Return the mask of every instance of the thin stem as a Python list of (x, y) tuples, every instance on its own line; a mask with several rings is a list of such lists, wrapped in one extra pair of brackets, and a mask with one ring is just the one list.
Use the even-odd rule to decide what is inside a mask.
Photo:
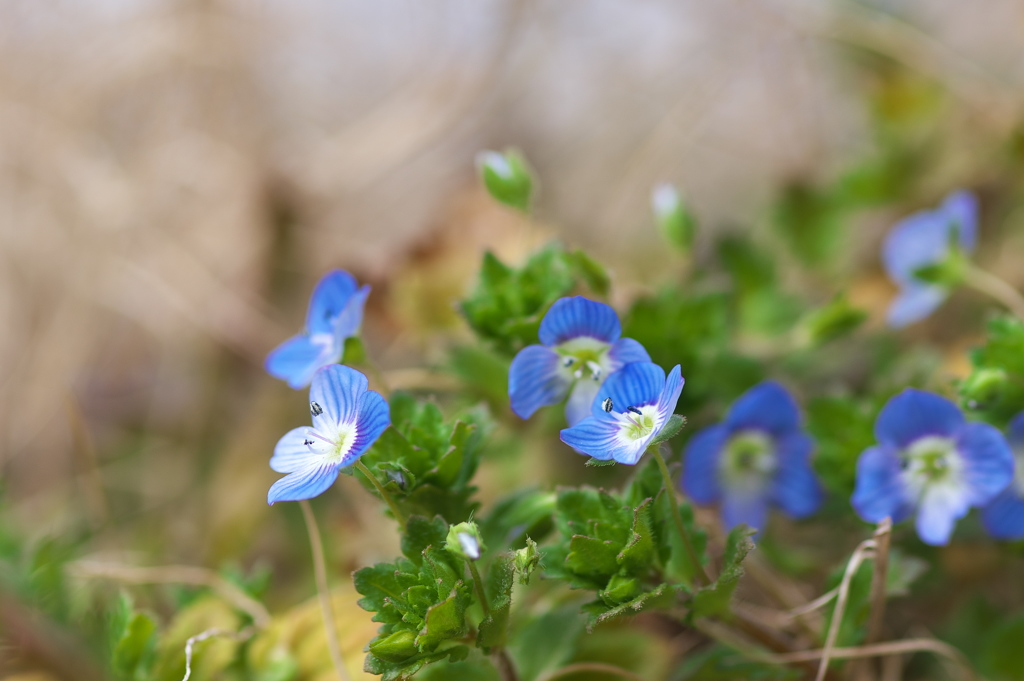
[(846, 607), (852, 580), (862, 562), (869, 557), (876, 545), (874, 539), (862, 542), (853, 553), (848, 563), (841, 582), (837, 596), (837, 600), (822, 651), (818, 671), (815, 681), (823, 681), (825, 676)]
[(338, 640), (338, 635), (328, 587), (323, 548), (321, 537), (316, 520), (308, 500), (300, 500), (300, 504), (306, 524), (312, 551), (314, 571), (327, 641), (328, 648), (340, 681), (350, 681), (344, 663)]
[(668, 468), (657, 446), (650, 449), (662, 475), (664, 487), (667, 494), (672, 513), (673, 519), (698, 580), (705, 584), (710, 584), (710, 580), (705, 572), (684, 525), (679, 509), (674, 486)]
[(1024, 296), (1008, 283), (1002, 279), (980, 268), (969, 264), (964, 275), (964, 282), (970, 287), (991, 297), (1001, 303), (1019, 318), (1024, 320)]
[[(889, 551), (891, 537), (892, 521), (887, 517), (880, 522), (874, 534), (875, 547), (874, 566), (870, 595), (871, 610), (864, 645), (872, 645), (880, 640), (883, 626), (886, 606), (886, 593)], [(857, 664), (856, 674), (851, 674), (852, 678), (860, 678), (866, 681), (877, 677), (872, 673), (873, 661), (865, 660)]]
[(551, 681), (575, 674), (585, 672), (602, 673), (608, 675), (616, 676), (631, 681), (646, 681), (644, 678), (633, 672), (623, 668), (608, 664), (596, 662), (582, 662), (568, 665), (541, 677), (539, 681)]
[(373, 474), (361, 461), (357, 460), (354, 465), (373, 485), (381, 497), (386, 502), (399, 525), (401, 530), (404, 532), (406, 528), (407, 519), (399, 509), (397, 505), (391, 496), (384, 488)]
[(474, 586), (476, 596), (481, 605), (485, 619), (490, 617), (490, 609), (483, 586), (483, 582), (474, 560), (467, 560)]
[[(518, 675), (509, 657), (504, 649), (498, 647), (492, 650), (492, 660), (502, 681), (518, 681)], [(481, 576), (474, 560), (467, 560), (468, 565), (477, 599), (480, 603), (485, 620), (492, 616)]]

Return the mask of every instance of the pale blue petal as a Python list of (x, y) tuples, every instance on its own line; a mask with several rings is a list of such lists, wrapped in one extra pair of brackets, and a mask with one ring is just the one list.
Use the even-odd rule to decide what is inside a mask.
[(743, 523), (760, 533), (767, 525), (767, 500), (759, 491), (741, 490), (731, 490), (725, 489), (722, 504), (722, 517), (723, 523), (728, 530)]
[(591, 411), (602, 383), (587, 377), (576, 380), (576, 384), (571, 390), (570, 395), (565, 407), (565, 414), (567, 421), (570, 426), (576, 425), (584, 419), (591, 415)]
[(666, 384), (666, 375), (661, 367), (652, 363), (633, 363), (626, 365), (608, 377), (604, 382), (592, 407), (592, 415), (601, 419), (604, 414), (603, 405), (605, 399), (611, 398), (614, 412), (622, 412), (631, 406), (636, 407), (657, 404), (662, 396), (662, 392)]
[(343, 347), (345, 339), (358, 335), (363, 318), (365, 304), (370, 291), (370, 286), (366, 285), (357, 290), (348, 300), (335, 321), (334, 334), (339, 344)]
[(1024, 446), (1024, 412), (1021, 412), (1012, 418), (1007, 427), (1007, 439), (1013, 447)]
[(642, 345), (636, 340), (629, 338), (621, 338), (614, 342), (608, 351), (608, 357), (610, 361), (612, 372), (624, 365), (636, 362), (651, 362), (650, 356)]
[(725, 423), (731, 430), (755, 429), (780, 437), (800, 428), (800, 412), (795, 400), (782, 385), (774, 381), (765, 381), (751, 388), (733, 403), (728, 412)]
[(718, 475), (720, 456), (730, 436), (729, 430), (723, 425), (719, 424), (704, 429), (695, 434), (687, 443), (684, 454), (684, 464), (681, 481), (681, 486), (686, 495), (696, 503), (706, 505), (718, 501), (721, 496), (721, 490)]
[(288, 475), (273, 484), (268, 493), (268, 503), (272, 505), (280, 501), (295, 501), (313, 498), (327, 490), (334, 482), (338, 475), (338, 467), (330, 463), (321, 463), (299, 470)]
[(681, 370), (680, 365), (676, 365), (667, 375), (658, 400), (658, 410), (662, 425), (666, 424), (668, 420), (674, 412), (679, 398), (684, 385), (684, 380), (681, 375)]
[(889, 516), (895, 523), (909, 516), (914, 506), (902, 477), (902, 470), (898, 451), (891, 448), (882, 446), (869, 448), (862, 453), (857, 463), (857, 473), (855, 490), (851, 500), (853, 506), (862, 519), (868, 522), (877, 523)]
[(550, 349), (540, 345), (532, 345), (521, 350), (513, 360), (509, 372), (509, 394), (512, 410), (520, 417), (526, 419), (533, 415), (539, 408), (561, 401), (567, 393), (571, 380), (560, 370), (559, 355)]
[(964, 462), (962, 477), (968, 501), (973, 505), (983, 505), (1000, 493), (1012, 481), (1014, 472), (1014, 458), (1011, 448), (1002, 433), (991, 425), (980, 423), (965, 424), (956, 437), (957, 450)]
[(919, 281), (913, 274), (923, 267), (939, 263), (947, 257), (949, 250), (948, 236), (949, 232), (949, 219), (940, 211), (923, 211), (912, 215), (898, 223), (888, 234), (883, 244), (883, 262), (887, 272), (892, 279), (901, 285), (912, 284)]
[(929, 436), (953, 437), (965, 422), (964, 416), (953, 402), (937, 394), (913, 389), (906, 389), (888, 401), (877, 418), (875, 425), (875, 437), (880, 443), (890, 445), (902, 450), (918, 438)]
[(580, 453), (588, 455), (596, 459), (605, 460), (618, 459), (617, 455), (621, 449), (621, 445), (619, 437), (620, 427), (617, 421), (612, 418), (600, 419), (593, 417), (588, 417), (573, 427), (561, 430), (560, 439)]
[(902, 328), (925, 318), (941, 305), (949, 295), (948, 290), (944, 287), (936, 285), (918, 284), (906, 284), (897, 296), (890, 304), (887, 315), (887, 324), (892, 328)]
[(788, 435), (776, 442), (777, 469), (772, 484), (772, 497), (775, 504), (793, 518), (803, 518), (815, 512), (820, 506), (823, 496), (822, 489), (811, 466), (811, 456), (814, 446), (813, 439), (801, 432)]
[(926, 490), (920, 504), (915, 524), (919, 536), (924, 543), (931, 545), (943, 545), (947, 544), (958, 519), (962, 518), (969, 510), (970, 504), (965, 494), (960, 490), (949, 490), (930, 486)]
[(962, 190), (949, 195), (944, 201), (940, 210), (947, 219), (950, 225), (947, 229), (957, 229), (959, 247), (967, 252), (972, 252), (976, 245), (978, 212), (977, 199), (973, 193)]
[(335, 322), (358, 287), (355, 278), (347, 272), (340, 270), (333, 270), (323, 277), (317, 285), (312, 294), (306, 322), (307, 331), (312, 334), (326, 333), (334, 335), (335, 329)]
[(331, 344), (313, 342), (308, 335), (298, 335), (284, 342), (269, 354), (265, 363), (266, 370), (270, 375), (286, 381), (291, 388), (300, 389), (309, 385), (315, 372), (321, 367), (339, 361), (342, 349)]
[(314, 402), (321, 408), (322, 414), (312, 416), (315, 429), (323, 433), (336, 433), (341, 425), (355, 423), (360, 398), (368, 390), (368, 380), (362, 373), (347, 366), (334, 364), (324, 367), (314, 375), (310, 392), (311, 409)]
[[(330, 445), (308, 435), (312, 429), (308, 427), (299, 427), (288, 432), (280, 439), (275, 447), (273, 456), (270, 461), (270, 466), (274, 471), (282, 473), (291, 473), (307, 467), (321, 456)], [(312, 441), (314, 445), (308, 445), (304, 443)]]
[(384, 397), (374, 391), (368, 391), (363, 393), (359, 401), (358, 414), (356, 425), (356, 437), (350, 450), (340, 465), (346, 467), (352, 464), (364, 453), (369, 449), (391, 423), (389, 406)]
[(568, 340), (583, 336), (590, 337), (608, 343), (614, 343), (621, 334), (621, 325), (617, 314), (610, 306), (578, 296), (559, 299), (553, 304), (543, 319), (539, 331), (539, 337), (542, 344), (551, 347), (558, 345)]
[(982, 509), (982, 521), (990, 535), (998, 539), (1009, 540), (1024, 539), (1024, 499), (1017, 492), (1012, 483)]

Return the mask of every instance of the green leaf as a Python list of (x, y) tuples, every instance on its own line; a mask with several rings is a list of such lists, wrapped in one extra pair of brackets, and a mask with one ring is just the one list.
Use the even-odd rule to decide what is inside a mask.
[(588, 631), (592, 631), (594, 627), (603, 622), (622, 616), (632, 616), (649, 609), (664, 608), (672, 605), (681, 589), (677, 585), (661, 584), (652, 591), (646, 592), (627, 602), (617, 606), (609, 608), (601, 603), (592, 603), (586, 610), (590, 611), (591, 617), (587, 626)]
[(378, 658), (387, 662), (403, 662), (420, 653), (416, 643), (416, 634), (408, 630), (400, 630), (392, 634), (375, 639), (369, 646), (369, 652)]
[(528, 536), (540, 542), (550, 533), (553, 527), (553, 515), (556, 505), (556, 495), (550, 491), (535, 489), (527, 489), (518, 491), (494, 504), (492, 510), (479, 524), (486, 544), (493, 546), (506, 546), (511, 549), (524, 547)]
[(660, 432), (655, 437), (648, 446), (648, 448), (657, 446), (675, 437), (682, 429), (686, 424), (687, 420), (686, 417), (676, 414), (672, 414)]
[(572, 658), (584, 629), (585, 621), (574, 604), (546, 611), (514, 628), (510, 635), (508, 649), (513, 658), (517, 670), (523, 681), (532, 681), (568, 663)]
[(134, 678), (138, 669), (146, 657), (152, 654), (156, 630), (156, 624), (149, 616), (143, 613), (136, 613), (130, 620), (125, 630), (113, 652), (112, 663), (115, 672), (126, 677)]
[(447, 522), (438, 515), (429, 520), (422, 516), (410, 516), (408, 520), (405, 533), (401, 542), (402, 552), (415, 566), (423, 563), (423, 553), (429, 546), (444, 547), (449, 527)]
[(776, 229), (783, 237), (790, 249), (805, 266), (820, 269), (829, 264), (840, 252), (845, 240), (843, 209), (831, 192), (803, 183), (795, 183), (786, 188), (774, 211), (773, 222)]
[(867, 311), (852, 306), (845, 295), (839, 295), (825, 305), (808, 313), (800, 323), (810, 343), (815, 346), (821, 345), (846, 336), (852, 333), (861, 326), (868, 316)]
[(723, 560), (723, 567), (716, 581), (712, 584), (702, 588), (694, 594), (690, 607), (695, 616), (718, 616), (728, 613), (732, 595), (743, 573), (742, 561), (755, 546), (750, 538), (755, 532), (748, 527), (741, 525), (732, 529), (727, 537)]
[(1024, 667), (1024, 648), (1021, 644), (1024, 639), (1024, 616), (1019, 616), (1001, 624), (990, 633), (982, 655), (982, 659), (985, 669), (994, 677), (1007, 681), (1015, 681), (1021, 678), (1021, 671)]
[(515, 575), (514, 558), (509, 555), (502, 555), (489, 567), (487, 575), (486, 594), (489, 601), (489, 614), (481, 622), (478, 629), (477, 646), (486, 648), (505, 646)]
[(622, 547), (610, 541), (602, 541), (593, 537), (578, 535), (574, 535), (569, 543), (570, 551), (565, 561), (566, 567), (578, 574), (589, 576), (609, 576), (618, 572), (617, 555)]
[(656, 548), (653, 537), (651, 514), (652, 514), (652, 499), (647, 499), (634, 510), (634, 518), (629, 541), (616, 558), (619, 565), (631, 574), (641, 573), (650, 569), (656, 557)]
[(454, 588), (448, 598), (441, 602), (430, 607), (426, 614), (424, 627), (419, 633), (416, 639), (417, 646), (424, 652), (433, 652), (435, 648), (443, 642), (452, 639), (458, 639), (465, 635), (467, 628), (465, 618), (466, 602)]

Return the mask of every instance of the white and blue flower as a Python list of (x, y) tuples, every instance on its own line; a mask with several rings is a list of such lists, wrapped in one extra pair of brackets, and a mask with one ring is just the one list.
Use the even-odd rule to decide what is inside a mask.
[(916, 527), (921, 540), (930, 545), (947, 545), (957, 520), (965, 515), (972, 506), (982, 506), (991, 500), (1009, 484), (1013, 475), (1014, 459), (1009, 445), (999, 430), (987, 424), (966, 422), (964, 415), (950, 400), (935, 394), (908, 388), (888, 401), (876, 420), (875, 434), (879, 444), (864, 451), (858, 460), (856, 487), (851, 501), (855, 509), (865, 521), (876, 523), (887, 517), (898, 523), (916, 512)]
[(992, 536), (999, 539), (1012, 540), (1024, 539), (1024, 411), (1013, 418), (1008, 426), (1006, 436), (1014, 456), (1014, 475), (1009, 485), (982, 509), (982, 522)]
[(330, 365), (320, 369), (314, 374), (310, 391), (310, 408), (313, 426), (294, 428), (283, 436), (276, 445), (270, 464), (273, 471), (289, 474), (275, 483), (268, 492), (268, 503), (308, 499), (319, 495), (332, 485), (341, 470), (355, 463), (370, 447), (390, 424), (389, 406), (381, 394), (368, 390), (368, 378), (354, 369), (341, 365)]
[(927, 317), (949, 296), (949, 285), (924, 281), (917, 274), (923, 268), (943, 264), (956, 250), (965, 254), (974, 251), (977, 228), (977, 201), (973, 194), (961, 190), (948, 196), (936, 210), (918, 212), (899, 222), (886, 237), (882, 251), (884, 266), (889, 276), (901, 289), (888, 310), (888, 324), (896, 328), (903, 327)]
[(360, 287), (352, 275), (342, 270), (334, 270), (322, 278), (312, 294), (304, 332), (286, 341), (273, 350), (267, 358), (265, 366), (268, 373), (287, 382), (292, 388), (299, 389), (309, 385), (315, 372), (321, 367), (339, 362), (342, 358), (346, 339), (357, 334), (361, 325), (365, 302), (370, 290), (368, 284)]
[(754, 386), (734, 402), (722, 423), (701, 430), (686, 445), (681, 485), (685, 493), (696, 503), (706, 505), (721, 502), (723, 523), (729, 528), (744, 523), (757, 531), (765, 528), (769, 504), (776, 506), (791, 517), (803, 518), (816, 511), (822, 502), (822, 491), (810, 463), (814, 441), (802, 430), (800, 410), (790, 393), (778, 382), (768, 381)]
[(610, 460), (634, 466), (652, 442), (661, 432), (672, 416), (684, 383), (679, 365), (675, 366), (667, 376), (662, 368), (650, 362), (628, 363), (605, 380), (593, 403), (591, 415), (572, 427), (561, 430), (560, 439), (581, 453), (599, 460)]
[(569, 396), (565, 411), (569, 426), (575, 425), (588, 416), (599, 389), (609, 376), (627, 364), (638, 362), (651, 362), (648, 353), (636, 340), (621, 337), (621, 324), (615, 311), (608, 305), (577, 296), (564, 298), (555, 302), (542, 320), (539, 331), (540, 345), (527, 346), (517, 354), (511, 365), (509, 375), (509, 394), (512, 410), (522, 418), (529, 418), (541, 407), (557, 403)]

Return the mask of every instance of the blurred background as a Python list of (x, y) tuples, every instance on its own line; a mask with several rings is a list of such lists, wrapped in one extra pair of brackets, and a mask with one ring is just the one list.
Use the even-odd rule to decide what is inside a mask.
[[(718, 229), (769, 230), (778, 195), (802, 197), (843, 175), (845, 190), (866, 197), (845, 243), (849, 266), (876, 268), (878, 240), (894, 219), (957, 186), (991, 189), (1020, 161), (1024, 99), (1024, 7), (1015, 0), (880, 0), (869, 2), (802, 0), (597, 0), (581, 4), (538, 0), (356, 0), (4, 0), (0, 5), (0, 467), (5, 523), (29, 538), (87, 536), (87, 555), (126, 564), (269, 565), (274, 573), (271, 603), (291, 604), (311, 594), (304, 532), (297, 512), (265, 506), (269, 455), (279, 434), (305, 420), (304, 399), (261, 371), (265, 353), (301, 328), (311, 287), (329, 268), (343, 267), (374, 287), (364, 327), (368, 351), (398, 387), (423, 388), (448, 339), (466, 333), (452, 306), (468, 289), (486, 247), (512, 260), (555, 236), (611, 265), (619, 303), (657, 284), (671, 265), (648, 215), (651, 187), (667, 179), (684, 190), (701, 222), (697, 258)], [(343, 479), (323, 519), (337, 574), (395, 553), (391, 534), (364, 531), (382, 521), (351, 479)], [(472, 160), (479, 149), (521, 148), (542, 181), (533, 222), (496, 205), (481, 189)], [(29, 638), (0, 652), (0, 670), (25, 668), (25, 651), (46, 660), (46, 644)], [(856, 295), (883, 301), (889, 290), (866, 279)], [(352, 645), (357, 651), (375, 629), (367, 617)], [(993, 270), (1014, 273), (1012, 257), (994, 254)], [(30, 626), (6, 610), (7, 634)], [(1007, 206), (998, 219), (1008, 225), (1020, 212)]]

